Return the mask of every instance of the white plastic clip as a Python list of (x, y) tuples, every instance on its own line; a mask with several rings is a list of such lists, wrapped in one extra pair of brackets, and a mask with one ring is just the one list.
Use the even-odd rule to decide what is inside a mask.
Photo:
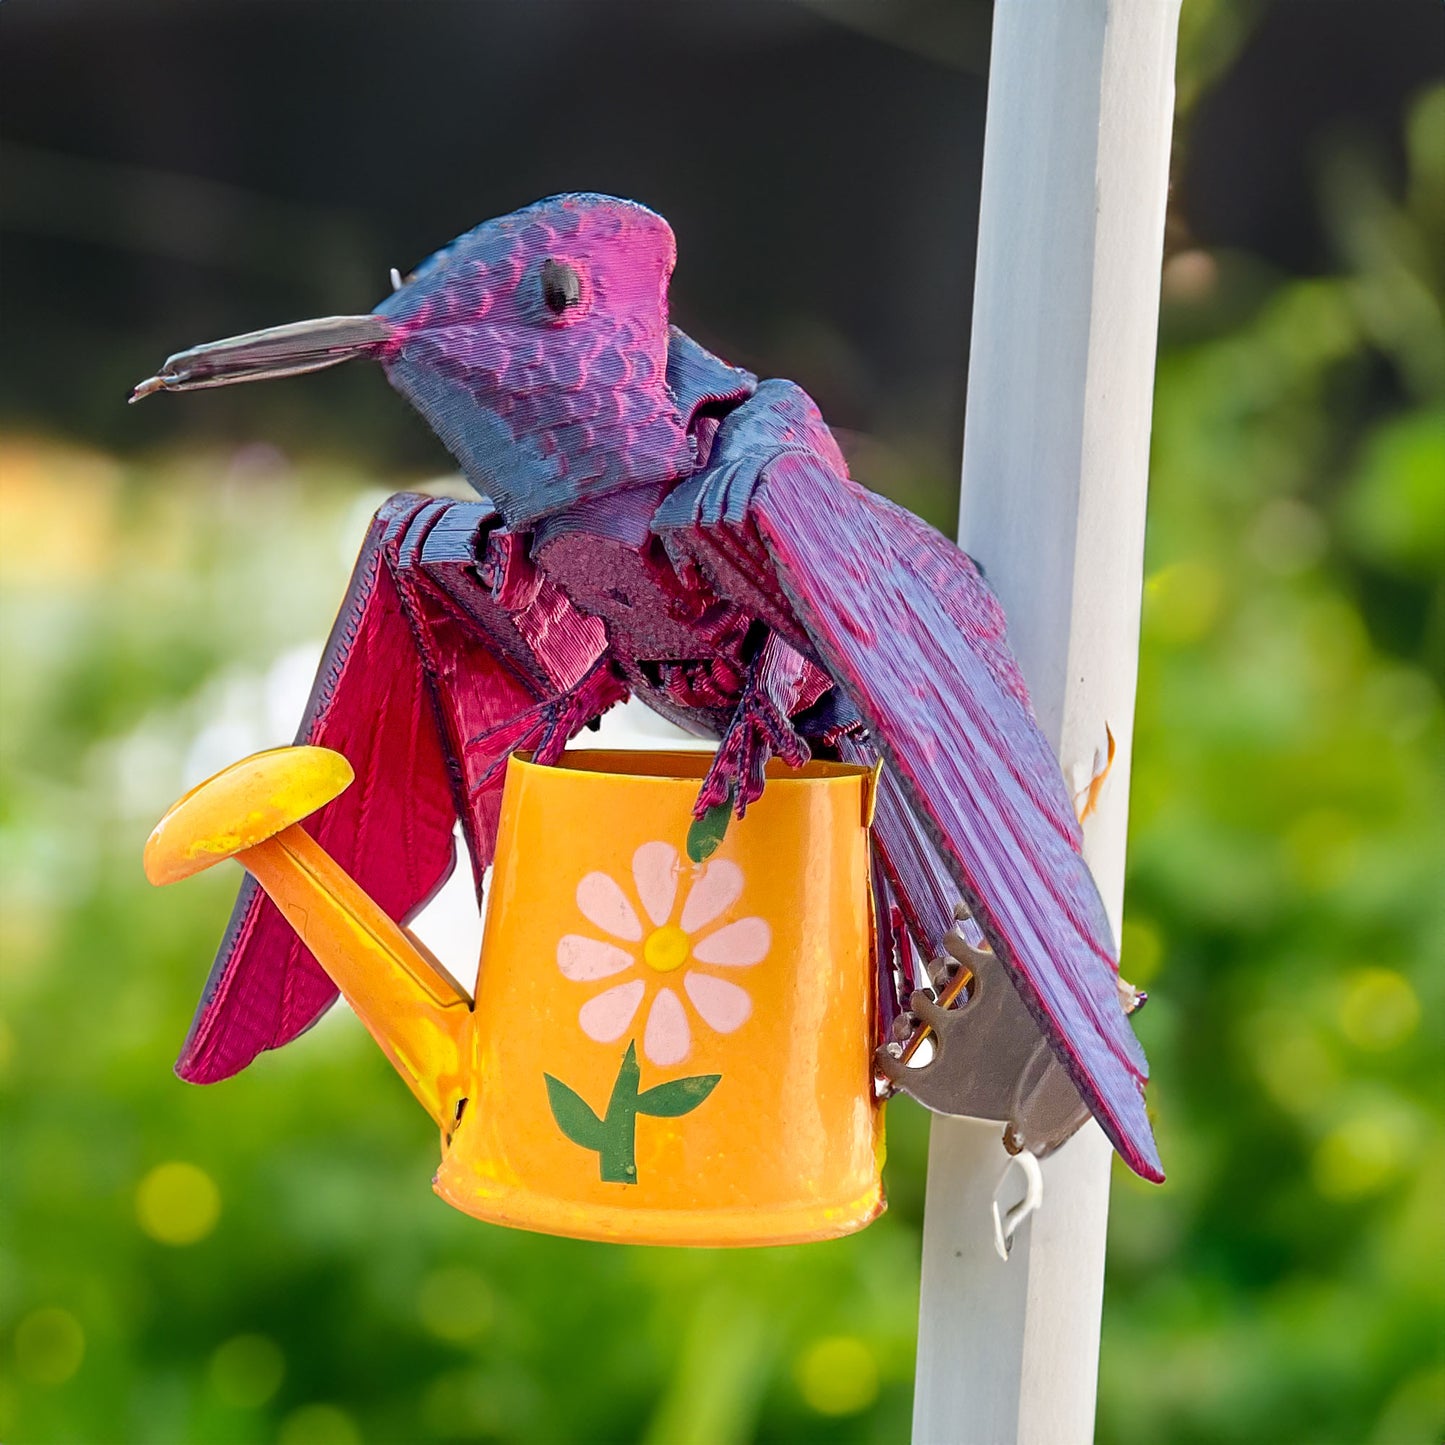
[[(1017, 1231), (1024, 1221), (1040, 1207), (1043, 1199), (1043, 1178), (1038, 1160), (1032, 1152), (1026, 1149), (1013, 1156), (1000, 1179), (992, 1204), (995, 1248), (1000, 1258), (1005, 1261), (1009, 1259), (1012, 1243)], [(1010, 1169), (1015, 1163), (1021, 1168), (1025, 1177), (1025, 1193), (1023, 1199), (1009, 1210), (1006, 1216), (1001, 1214), (998, 1197)]]
[(404, 282), (398, 268), (394, 267), (390, 269), (389, 276), (393, 292), (399, 291), (403, 286)]

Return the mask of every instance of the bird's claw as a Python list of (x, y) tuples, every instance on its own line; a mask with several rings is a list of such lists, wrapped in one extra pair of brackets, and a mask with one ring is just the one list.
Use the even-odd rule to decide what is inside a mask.
[(795, 768), (804, 766), (812, 756), (808, 745), (792, 726), (787, 714), (750, 679), (700, 789), (693, 816), (700, 819), (711, 809), (731, 800), (736, 816), (742, 818), (748, 806), (763, 794), (767, 762), (775, 756)]

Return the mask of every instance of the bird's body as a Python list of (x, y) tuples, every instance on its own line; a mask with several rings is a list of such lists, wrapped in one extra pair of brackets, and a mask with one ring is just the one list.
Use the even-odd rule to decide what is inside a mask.
[[(1006, 647), (1002, 613), (972, 562), (930, 527), (850, 480), (838, 445), (802, 389), (731, 368), (666, 323), (673, 234), (654, 212), (610, 197), (564, 195), (477, 228), (425, 263), (372, 314), (262, 332), (179, 355), (140, 393), (286, 374), (368, 354), (439, 433), (485, 500), (476, 504), (397, 496), (378, 514), (329, 648), (301, 736), (343, 750), (365, 780), (368, 818), (346, 794), (321, 816), (320, 835), (396, 918), (416, 911), (450, 868), (452, 819), (460, 817), (478, 875), (491, 859), (502, 762), (518, 746), (546, 760), (627, 693), (720, 747), (697, 800), (698, 820), (745, 809), (762, 791), (769, 758), (797, 765), (811, 755), (885, 764), (875, 831), (882, 973), (891, 978), (890, 926), (927, 959), (938, 953), (963, 904), (1011, 979), (975, 1071), (1007, 1096), (1015, 1135), (1041, 1149), (1058, 1144), (1090, 1107), (1135, 1170), (1160, 1177), (1142, 1096), (1144, 1061), (1118, 999), (1113, 946), (1057, 763), (1033, 722), (1023, 681)], [(335, 995), (324, 975), (250, 888), (244, 891), (180, 1066), (186, 1077), (219, 1078), (306, 1028)], [(990, 1091), (976, 1080), (944, 1107), (963, 1113)]]

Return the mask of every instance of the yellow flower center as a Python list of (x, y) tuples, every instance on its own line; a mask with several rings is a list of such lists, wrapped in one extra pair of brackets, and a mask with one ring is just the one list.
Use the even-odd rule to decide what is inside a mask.
[(644, 961), (653, 969), (660, 972), (670, 972), (680, 967), (686, 960), (690, 951), (689, 937), (680, 928), (673, 925), (666, 925), (652, 931), (645, 941), (643, 951)]

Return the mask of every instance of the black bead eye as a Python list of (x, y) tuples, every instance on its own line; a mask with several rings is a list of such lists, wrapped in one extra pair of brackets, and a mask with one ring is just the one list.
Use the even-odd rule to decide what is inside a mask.
[(580, 304), (580, 279), (575, 269), (568, 264), (548, 258), (543, 264), (541, 271), (542, 292), (545, 303), (553, 313), (560, 316), (569, 308)]

